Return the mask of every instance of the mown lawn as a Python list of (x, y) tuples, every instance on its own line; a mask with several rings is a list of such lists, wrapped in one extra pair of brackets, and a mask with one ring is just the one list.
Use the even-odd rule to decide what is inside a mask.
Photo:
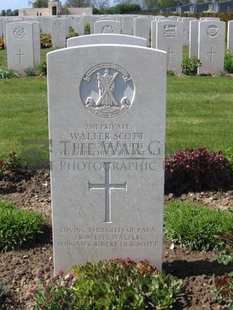
[[(207, 147), (208, 149), (217, 151), (233, 147), (233, 78), (225, 77), (168, 77), (167, 90), (167, 145), (166, 149), (167, 155), (178, 150), (188, 147)], [(0, 130), (1, 134), (0, 145), (0, 158), (7, 156), (12, 149), (28, 160), (37, 160), (40, 156), (45, 157), (48, 161), (48, 124), (47, 101), (47, 79), (44, 77), (27, 77), (16, 79), (0, 79)], [(0, 67), (6, 55), (5, 51), (0, 51)], [(42, 50), (42, 62), (45, 58), (46, 50)]]

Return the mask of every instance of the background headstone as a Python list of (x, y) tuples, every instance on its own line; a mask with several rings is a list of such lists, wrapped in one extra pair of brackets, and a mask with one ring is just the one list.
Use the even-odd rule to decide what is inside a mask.
[(182, 43), (183, 37), (183, 27), (182, 22), (166, 19), (168, 20), (156, 21), (156, 44), (152, 43), (152, 46), (160, 50), (163, 50), (167, 52), (167, 68), (173, 71), (179, 75), (182, 71), (181, 63), (182, 64), (183, 47)]
[(66, 25), (66, 19), (64, 18), (53, 18), (51, 22), (51, 28), (52, 34), (51, 32), (52, 40), (52, 46), (57, 48), (61, 48), (66, 47), (66, 30), (67, 32)]
[(166, 52), (141, 47), (125, 45), (90, 45), (63, 49), (48, 54), (49, 130), (52, 143), (51, 157), (52, 169), (52, 195), (55, 272), (60, 270), (69, 271), (73, 265), (102, 260), (129, 257), (136, 261), (147, 259), (161, 270), (162, 258), (164, 166), (166, 95)]
[(6, 27), (7, 35), (6, 34), (7, 52), (7, 58), (8, 68), (16, 70), (21, 74), (25, 74), (25, 69), (31, 68), (35, 69), (39, 66), (40, 62), (40, 27), (38, 22), (18, 22), (14, 23), (8, 23)]
[(201, 21), (199, 24), (199, 28), (198, 33), (199, 37), (198, 42), (198, 58), (200, 59), (201, 65), (198, 69), (198, 74), (220, 74), (224, 69), (224, 62), (225, 40), (225, 22), (218, 21), (212, 20), (214, 21)]
[(78, 33), (79, 36), (81, 36), (85, 34), (85, 20), (84, 16), (77, 16), (79, 17), (74, 17), (74, 30), (77, 34)]
[(190, 58), (198, 55), (198, 34), (199, 24), (199, 20), (194, 20), (190, 22), (190, 30), (189, 47), (189, 56)]
[(52, 26), (51, 25), (52, 18), (50, 17), (41, 17), (39, 18), (41, 33), (50, 34), (51, 34), (52, 30), (51, 29)]
[(194, 18), (188, 17), (184, 17), (182, 18), (183, 28), (183, 45), (185, 46), (189, 46), (189, 30), (190, 22), (193, 20), (197, 20)]
[(133, 20), (133, 35), (136, 36), (144, 38), (147, 40), (147, 46), (151, 45), (150, 44), (150, 39), (149, 37), (151, 25), (151, 19), (148, 17), (135, 17)]
[(131, 16), (126, 16), (122, 15), (121, 18), (121, 24), (122, 34), (129, 35), (133, 35), (133, 18), (135, 17)]
[(0, 37), (3, 37), (3, 23), (2, 22), (3, 18), (0, 17)]
[(232, 54), (233, 50), (233, 20), (232, 20), (228, 22), (228, 27), (227, 42), (227, 48)]
[(100, 18), (101, 17), (97, 15), (93, 15), (89, 17), (88, 20), (89, 20), (88, 22), (90, 25), (90, 34), (94, 34), (94, 26), (95, 22), (99, 20)]
[(116, 44), (135, 45), (142, 46), (146, 47), (146, 43), (147, 43), (146, 39), (139, 37), (125, 35), (117, 34), (93, 34), (91, 35), (87, 35), (75, 37), (71, 38), (67, 40), (67, 47), (77, 46), (81, 45), (100, 44)]
[(99, 20), (94, 23), (94, 33), (96, 34), (100, 33), (105, 34), (103, 33), (116, 34), (120, 34), (121, 30), (121, 26), (119, 21), (111, 20)]

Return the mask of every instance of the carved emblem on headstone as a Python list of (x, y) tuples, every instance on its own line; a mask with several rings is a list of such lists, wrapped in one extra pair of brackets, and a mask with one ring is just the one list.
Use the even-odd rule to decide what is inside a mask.
[(101, 33), (114, 33), (114, 30), (112, 26), (110, 25), (106, 25), (102, 27), (104, 28), (101, 29)]
[(55, 26), (59, 28), (59, 26), (60, 28), (62, 24), (61, 21), (56, 21), (55, 24)]
[(118, 65), (112, 64), (106, 63), (108, 64), (99, 64), (89, 70), (84, 76), (81, 82), (80, 87), (80, 93), (81, 99), (86, 109), (93, 114), (99, 117), (106, 118), (111, 118), (119, 116), (127, 111), (131, 106), (135, 95), (134, 88), (134, 83), (129, 73), (124, 69)]
[(219, 33), (219, 29), (218, 27), (214, 25), (210, 25), (207, 29), (206, 31), (208, 36), (208, 37), (213, 38), (217, 37)]
[(177, 33), (177, 29), (176, 25), (164, 25), (164, 37), (169, 38), (175, 38)]
[(26, 33), (25, 29), (21, 26), (17, 26), (19, 27), (14, 28), (13, 32), (13, 36), (18, 39), (22, 39), (24, 38)]

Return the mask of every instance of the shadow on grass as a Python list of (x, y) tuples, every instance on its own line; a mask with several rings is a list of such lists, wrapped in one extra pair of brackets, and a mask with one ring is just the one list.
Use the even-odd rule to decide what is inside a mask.
[(52, 245), (53, 240), (52, 239), (52, 229), (51, 225), (45, 224), (43, 227), (42, 231), (44, 232), (37, 234), (33, 240), (30, 240), (25, 244), (21, 247), (20, 248), (20, 249), (27, 250), (32, 249), (36, 247), (41, 246), (48, 244)]

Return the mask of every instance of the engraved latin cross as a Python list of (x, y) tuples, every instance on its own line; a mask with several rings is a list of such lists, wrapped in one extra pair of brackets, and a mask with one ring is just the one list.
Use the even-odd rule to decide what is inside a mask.
[(21, 53), (21, 49), (20, 48), (18, 54), (15, 55), (18, 56), (19, 56), (19, 64), (22, 64), (22, 56), (25, 56), (25, 54)]
[(171, 63), (172, 57), (174, 55), (174, 51), (173, 53), (171, 49), (169, 46), (167, 54), (169, 57), (169, 58), (168, 62)]
[(210, 51), (207, 53), (210, 54), (210, 62), (213, 63), (214, 61), (214, 54), (215, 54), (217, 53), (213, 51), (213, 47), (211, 47)]
[(105, 191), (105, 218), (104, 222), (109, 223), (111, 223), (112, 222), (111, 217), (111, 190), (116, 189), (122, 189), (126, 190), (126, 186), (127, 186), (126, 182), (122, 184), (117, 184), (111, 183), (111, 173), (110, 169), (111, 163), (109, 162), (104, 162), (103, 165), (104, 165), (105, 175), (105, 182), (102, 184), (96, 183), (98, 184), (88, 182), (88, 188), (89, 190), (94, 189), (104, 189)]

